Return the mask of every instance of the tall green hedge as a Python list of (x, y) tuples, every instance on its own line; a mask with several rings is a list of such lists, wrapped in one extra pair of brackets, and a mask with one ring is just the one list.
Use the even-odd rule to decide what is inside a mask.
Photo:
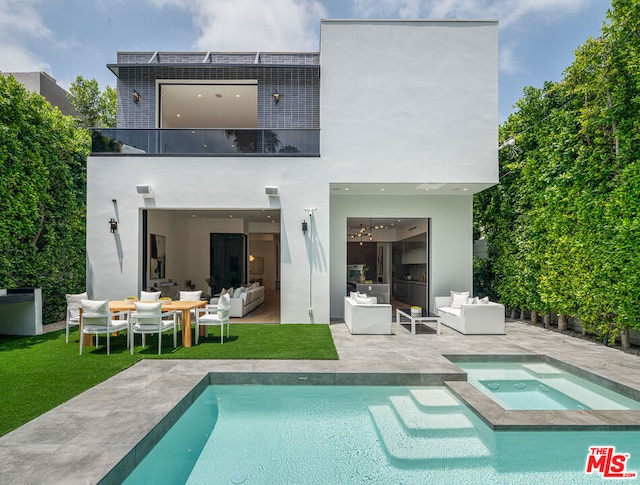
[(500, 184), (475, 198), (476, 233), (485, 236), (489, 242), (490, 265), (494, 278), (490, 285), (507, 306), (547, 314), (559, 314), (559, 327), (563, 328), (567, 317), (577, 317), (585, 330), (613, 340), (619, 337), (628, 346), (628, 330), (640, 326), (640, 1), (614, 0), (600, 37), (587, 40), (578, 50), (562, 81), (545, 84), (541, 89), (527, 88), (517, 104), (517, 110), (500, 128), (501, 139), (515, 137), (517, 150), (502, 149), (500, 153)]
[(85, 287), (86, 249), (85, 225), (86, 189), (86, 160), (90, 150), (90, 139), (86, 131), (79, 129), (73, 118), (62, 114), (42, 97), (27, 91), (11, 76), (0, 76), (0, 287), (41, 287), (43, 291), (43, 316), (45, 323), (60, 319), (65, 309), (65, 293), (83, 291)]

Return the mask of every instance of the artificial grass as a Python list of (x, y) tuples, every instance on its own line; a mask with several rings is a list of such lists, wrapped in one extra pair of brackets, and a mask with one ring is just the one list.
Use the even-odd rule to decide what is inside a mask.
[(164, 334), (162, 340), (162, 355), (157, 355), (157, 336), (147, 336), (145, 348), (141, 347), (141, 336), (136, 336), (136, 346), (132, 357), (126, 345), (126, 334), (111, 338), (111, 355), (106, 355), (106, 337), (100, 336), (100, 348), (84, 347), (83, 356), (79, 355), (77, 327), (70, 333), (70, 343), (66, 345), (64, 330), (31, 337), (0, 337), (0, 407), (2, 414), (0, 421), (0, 436), (5, 434), (127, 368), (143, 358), (164, 359), (280, 359), (338, 360), (338, 357), (328, 325), (289, 324), (280, 325), (242, 324), (231, 326), (230, 338), (221, 345), (219, 329), (213, 327), (206, 339), (200, 338), (200, 344), (187, 349), (181, 346), (181, 335), (178, 336), (178, 347), (173, 349), (171, 334)]

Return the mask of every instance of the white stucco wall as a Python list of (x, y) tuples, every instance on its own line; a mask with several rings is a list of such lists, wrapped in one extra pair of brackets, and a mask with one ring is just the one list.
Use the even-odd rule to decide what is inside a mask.
[[(273, 158), (145, 157), (126, 156), (108, 157), (92, 157), (88, 158), (87, 234), (88, 288), (94, 298), (115, 299), (139, 293), (141, 262), (141, 209), (146, 207), (169, 209), (240, 209), (281, 208), (281, 322), (288, 323), (329, 322), (329, 199), (327, 175), (319, 159)], [(205, 222), (193, 221), (186, 226), (175, 227), (176, 232), (187, 231), (189, 243), (184, 250), (208, 253), (208, 234), (210, 228)], [(318, 207), (314, 217), (313, 237), (303, 237), (300, 227), (301, 221), (307, 217), (304, 207)], [(138, 184), (152, 185), (154, 199), (144, 199), (135, 191)], [(154, 222), (154, 230), (166, 235), (174, 228), (168, 219)], [(266, 196), (264, 186), (278, 186), (280, 195), (276, 198)], [(110, 234), (108, 222), (112, 216), (120, 222), (117, 234)], [(167, 252), (182, 246), (167, 239)], [(167, 277), (171, 277), (172, 255), (168, 254)], [(311, 267), (313, 272), (311, 294), (309, 289)], [(313, 315), (309, 315), (309, 307), (313, 308)], [(180, 283), (186, 275), (180, 274)]]
[(498, 179), (497, 151), (498, 141), (498, 21), (462, 21), (324, 20), (321, 25), (321, 140), (322, 156), (328, 163), (332, 182), (481, 182), (497, 183)]

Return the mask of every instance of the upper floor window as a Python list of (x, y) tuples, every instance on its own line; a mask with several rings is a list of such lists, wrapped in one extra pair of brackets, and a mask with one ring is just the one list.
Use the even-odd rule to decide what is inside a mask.
[(219, 81), (212, 83), (181, 81), (162, 81), (158, 80), (159, 102), (159, 128), (188, 128), (249, 129), (258, 127), (258, 88), (257, 81)]

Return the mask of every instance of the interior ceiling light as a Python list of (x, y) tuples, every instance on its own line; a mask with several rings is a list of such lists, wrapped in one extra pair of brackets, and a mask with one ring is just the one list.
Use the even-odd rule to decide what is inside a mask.
[(215, 96), (217, 98), (222, 98), (223, 96), (222, 94), (218, 93), (216, 93)]

